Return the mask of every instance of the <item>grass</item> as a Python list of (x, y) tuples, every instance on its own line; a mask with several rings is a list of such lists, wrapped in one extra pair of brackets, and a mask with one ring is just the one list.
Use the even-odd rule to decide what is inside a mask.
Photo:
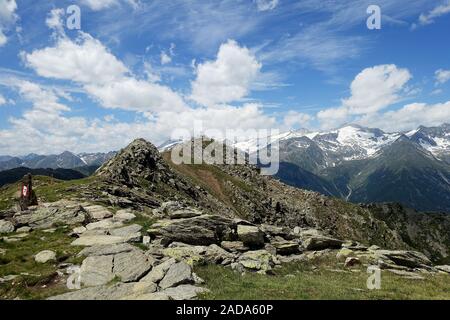
[(412, 299), (425, 300), (429, 299), (450, 300), (450, 280), (448, 275), (428, 275), (425, 280), (409, 280), (385, 271), (382, 272), (382, 288), (378, 290), (369, 290), (366, 286), (368, 275), (362, 268), (357, 272), (337, 272), (329, 270), (322, 266), (315, 270), (305, 263), (293, 263), (285, 265), (281, 268), (276, 270), (272, 276), (249, 273), (242, 275), (224, 267), (215, 265), (201, 266), (196, 268), (196, 273), (206, 281), (206, 286), (211, 292), (200, 296), (205, 300), (405, 300)]
[[(21, 299), (41, 299), (67, 291), (65, 281), (61, 281), (56, 272), (58, 264), (63, 262), (77, 264), (81, 263), (81, 258), (76, 257), (77, 253), (81, 250), (79, 247), (73, 247), (69, 245), (73, 240), (67, 234), (67, 228), (59, 228), (53, 233), (46, 233), (42, 231), (34, 231), (20, 241), (11, 243), (0, 240), (0, 249), (6, 250), (5, 254), (0, 254), (0, 277), (4, 277), (8, 275), (18, 275), (18, 277), (12, 281), (0, 283), (0, 299), (13, 299), (18, 297)], [(34, 255), (44, 250), (51, 250), (57, 253), (57, 261), (50, 262), (45, 264), (40, 264), (34, 261)]]

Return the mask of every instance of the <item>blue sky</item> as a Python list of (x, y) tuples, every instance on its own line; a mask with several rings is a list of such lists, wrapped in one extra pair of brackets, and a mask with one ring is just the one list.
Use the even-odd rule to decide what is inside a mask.
[[(223, 130), (229, 128), (257, 129), (262, 128), (326, 130), (352, 122), (389, 131), (411, 130), (420, 125), (434, 126), (450, 120), (450, 11), (450, 1), (425, 1), (381, 0), (377, 1), (249, 0), (198, 1), (190, 0), (82, 0), (62, 1), (0, 0), (0, 154), (57, 153), (66, 150), (77, 152), (109, 151), (119, 149), (135, 138), (143, 137), (157, 144), (169, 138), (175, 129), (193, 127), (194, 120), (202, 120), (205, 127)], [(366, 11), (370, 4), (378, 5), (381, 10), (381, 30), (368, 30), (366, 23), (369, 15)], [(68, 30), (66, 9), (71, 5), (78, 5), (81, 11), (81, 30)]]

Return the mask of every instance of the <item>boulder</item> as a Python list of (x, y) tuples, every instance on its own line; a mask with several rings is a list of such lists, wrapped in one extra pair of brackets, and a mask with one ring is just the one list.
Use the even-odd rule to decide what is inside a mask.
[(222, 241), (220, 245), (221, 245), (221, 247), (230, 252), (245, 252), (250, 250), (250, 248), (244, 245), (244, 243), (240, 241)]
[(351, 256), (355, 255), (355, 252), (352, 250), (348, 248), (343, 248), (336, 254), (336, 258), (340, 261), (344, 260)]
[(305, 249), (311, 251), (321, 250), (328, 249), (337, 249), (341, 248), (342, 244), (342, 241), (329, 237), (317, 235), (315, 236), (311, 236), (305, 239), (302, 244)]
[(400, 276), (407, 279), (414, 280), (423, 280), (426, 279), (422, 276), (414, 272), (408, 272), (410, 271), (391, 269), (387, 269), (387, 271)]
[(161, 293), (170, 297), (170, 299), (175, 300), (192, 300), (197, 299), (198, 295), (204, 293), (208, 292), (209, 290), (204, 288), (193, 286), (195, 285), (181, 285), (174, 288), (169, 288), (162, 291), (161, 292)]
[(32, 231), (32, 228), (25, 226), (23, 227), (21, 227), (16, 230), (16, 233), (28, 233)]
[(243, 266), (246, 270), (259, 272), (260, 273), (266, 273), (272, 270), (274, 266), (277, 258), (265, 250), (259, 250), (257, 251), (249, 251), (241, 255), (238, 259), (238, 263)]
[(116, 229), (113, 229), (109, 231), (109, 235), (121, 237), (126, 239), (126, 242), (140, 242), (142, 238), (142, 233), (141, 235), (140, 231), (142, 228), (142, 226), (136, 224), (132, 225)]
[(126, 210), (120, 210), (116, 212), (116, 213), (113, 217), (114, 221), (118, 221), (125, 222), (130, 221), (136, 218), (136, 216), (132, 213)]
[(31, 210), (25, 214), (15, 214), (14, 219), (17, 226), (28, 226), (32, 228), (41, 230), (51, 228), (54, 224), (75, 225), (85, 224), (89, 222), (89, 216), (81, 206), (74, 202), (63, 200), (49, 204), (43, 204)]
[(78, 235), (82, 234), (87, 231), (87, 228), (83, 226), (75, 228), (72, 231), (72, 232), (74, 235)]
[(234, 255), (230, 253), (216, 245), (204, 246), (194, 246), (188, 245), (181, 243), (172, 243), (169, 247), (163, 250), (163, 255), (174, 258), (178, 260), (181, 260), (191, 265), (200, 264), (208, 264), (206, 263), (215, 264), (227, 264), (231, 263), (234, 259)]
[(99, 205), (91, 205), (89, 206), (85, 206), (84, 208), (91, 218), (91, 219), (96, 220), (102, 220), (107, 218), (111, 218), (113, 215), (111, 211), (104, 207)]
[(436, 269), (442, 272), (446, 273), (450, 273), (450, 265), (441, 265), (439, 266), (435, 266)]
[(36, 254), (34, 258), (36, 262), (44, 264), (50, 261), (55, 261), (56, 259), (56, 253), (52, 251), (48, 250), (44, 250), (46, 251), (42, 251), (37, 254)]
[(297, 242), (293, 241), (289, 241), (279, 237), (277, 237), (269, 243), (275, 248), (276, 252), (276, 254), (281, 255), (288, 255), (295, 254), (299, 252), (299, 245)]
[(350, 268), (359, 265), (361, 265), (361, 260), (355, 257), (349, 257), (347, 258), (346, 259), (344, 265), (345, 268)]
[(13, 233), (15, 229), (14, 224), (9, 221), (4, 220), (0, 220), (0, 234)]
[(191, 266), (184, 262), (180, 262), (172, 265), (170, 267), (163, 279), (160, 281), (159, 286), (163, 289), (172, 288), (170, 287), (175, 287), (182, 284), (189, 284), (194, 282)]
[(148, 256), (139, 250), (135, 250), (128, 252), (124, 252), (114, 255), (114, 259), (113, 264), (114, 264), (113, 271), (114, 276), (117, 276), (123, 282), (133, 282), (138, 280), (142, 278), (152, 267), (155, 261), (151, 256)]
[(171, 258), (152, 268), (152, 270), (144, 277), (139, 281), (142, 282), (146, 282), (159, 283), (164, 277), (166, 273), (172, 265), (176, 263), (177, 261), (173, 258)]
[(86, 229), (89, 231), (94, 230), (106, 230), (114, 228), (118, 228), (123, 226), (123, 224), (124, 223), (115, 221), (112, 219), (107, 219), (103, 220), (86, 225)]
[(203, 215), (198, 217), (173, 220), (161, 220), (154, 224), (148, 232), (153, 238), (161, 238), (165, 244), (169, 244), (173, 242), (180, 242), (193, 245), (204, 245), (217, 244), (225, 240), (230, 240), (236, 228), (232, 220), (221, 216)]
[(424, 268), (431, 266), (431, 261), (423, 254), (419, 252), (414, 251), (394, 250), (378, 250), (373, 252), (373, 259), (378, 262), (381, 267), (389, 268), (388, 266), (393, 264), (398, 266), (410, 268)]
[(264, 245), (264, 234), (257, 226), (238, 225), (237, 229), (237, 233), (239, 240), (243, 242), (246, 245), (250, 247), (260, 247)]
[(92, 256), (85, 259), (82, 264), (80, 271), (80, 276), (81, 284), (87, 287), (104, 285), (108, 283), (114, 279), (113, 270), (113, 261), (114, 257), (111, 255), (107, 256)]

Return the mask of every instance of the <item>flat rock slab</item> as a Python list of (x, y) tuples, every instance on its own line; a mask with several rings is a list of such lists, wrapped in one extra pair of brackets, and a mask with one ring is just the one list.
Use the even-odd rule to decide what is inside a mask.
[(106, 219), (97, 222), (91, 223), (86, 226), (86, 229), (89, 231), (103, 229), (107, 230), (109, 229), (122, 227), (124, 223), (115, 221), (112, 219)]
[(97, 205), (93, 205), (89, 206), (85, 206), (84, 208), (92, 219), (97, 220), (101, 220), (112, 217), (113, 216), (112, 212), (107, 209), (107, 208)]
[(117, 236), (125, 238), (127, 242), (140, 242), (142, 235), (140, 232), (142, 230), (142, 226), (136, 224), (132, 225), (116, 229), (109, 230), (109, 234), (113, 236)]
[(263, 246), (264, 244), (264, 234), (258, 227), (254, 226), (242, 225), (238, 225), (237, 230), (238, 237), (240, 241), (241, 241), (246, 245), (252, 247), (259, 246)]
[(138, 280), (144, 276), (152, 267), (155, 262), (153, 257), (145, 255), (143, 252), (135, 250), (137, 251), (125, 252), (114, 255), (113, 268), (113, 274), (121, 279), (122, 282), (133, 282)]
[(180, 262), (172, 265), (170, 267), (166, 274), (159, 284), (162, 289), (165, 289), (177, 286), (182, 284), (186, 284), (193, 283), (194, 281), (192, 273), (192, 267), (184, 262)]
[(435, 268), (440, 271), (442, 272), (449, 273), (450, 273), (450, 265), (439, 265), (441, 266), (436, 266)]
[(13, 223), (12, 223), (9, 221), (4, 220), (0, 220), (0, 234), (11, 233), (13, 232), (15, 228)]
[(193, 300), (197, 299), (198, 295), (209, 291), (209, 290), (201, 287), (197, 287), (193, 285), (181, 285), (176, 287), (163, 290), (161, 293), (168, 296), (173, 300)]
[(71, 243), (72, 246), (86, 246), (105, 245), (109, 245), (123, 243), (127, 242), (127, 239), (121, 237), (106, 235), (96, 235), (90, 236), (82, 235), (82, 236)]
[(147, 275), (140, 280), (140, 282), (146, 282), (159, 283), (164, 277), (166, 273), (170, 268), (171, 266), (177, 262), (174, 258), (172, 258), (154, 267), (153, 268)]
[(92, 287), (56, 296), (50, 298), (47, 300), (167, 300), (168, 297), (160, 293), (156, 293), (157, 287), (154, 283), (122, 283), (111, 286), (106, 285), (97, 287)]
[(124, 210), (120, 210), (116, 212), (116, 213), (113, 217), (114, 220), (116, 221), (120, 221), (125, 222), (130, 221), (136, 218), (136, 216), (132, 213), (128, 211)]
[(121, 253), (129, 252), (137, 250), (140, 250), (135, 247), (127, 243), (122, 243), (124, 244), (101, 245), (97, 245), (83, 249), (78, 255), (81, 256), (96, 256), (113, 255)]
[(94, 257), (89, 257), (84, 260), (80, 269), (81, 283), (85, 286), (89, 287), (94, 286), (98, 286), (106, 284), (114, 279), (113, 270), (113, 256), (92, 256)]
[(330, 237), (317, 235), (318, 236), (312, 236), (308, 238), (307, 238), (303, 241), (303, 245), (306, 250), (312, 250), (310, 251), (329, 249), (338, 249), (342, 247), (343, 241), (335, 239)]

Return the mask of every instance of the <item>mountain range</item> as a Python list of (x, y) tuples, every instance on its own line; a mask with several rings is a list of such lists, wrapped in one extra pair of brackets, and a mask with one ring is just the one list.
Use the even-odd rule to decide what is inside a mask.
[[(379, 129), (373, 129), (351, 124), (335, 130), (318, 132), (303, 130), (286, 132), (270, 137), (270, 141), (279, 143), (280, 161), (280, 169), (277, 175), (278, 179), (290, 185), (303, 189), (310, 190), (356, 203), (389, 202), (397, 202), (420, 211), (450, 212), (450, 123), (435, 127), (427, 127), (421, 126), (414, 131), (387, 133)], [(0, 156), (0, 171), (21, 167), (59, 169), (73, 169), (88, 175), (114, 156), (117, 152), (75, 154), (67, 151), (59, 155), (51, 155), (47, 156), (32, 154), (22, 157)], [(252, 153), (265, 150), (259, 148), (256, 139), (233, 144), (235, 148)], [(165, 151), (182, 142), (178, 141), (169, 141), (158, 148), (161, 152)]]
[[(450, 212), (450, 124), (444, 124), (438, 127), (421, 127), (409, 132), (386, 133), (379, 129), (366, 128), (355, 125), (348, 125), (336, 130), (325, 132), (315, 132), (301, 131), (285, 133), (270, 138), (279, 143), (280, 161), (280, 169), (277, 176), (282, 181), (297, 187), (317, 191), (326, 195), (339, 197), (352, 202), (398, 202), (421, 211), (441, 211)], [(258, 152), (257, 143), (253, 140), (237, 143), (235, 147), (252, 152)], [(266, 151), (263, 147), (260, 151)]]
[(23, 157), (5, 156), (0, 156), (0, 171), (3, 171), (21, 167), (25, 167), (33, 169), (72, 169), (86, 167), (98, 167), (113, 157), (117, 152), (99, 153), (86, 153), (76, 154), (66, 151), (58, 155), (45, 155), (29, 154)]

